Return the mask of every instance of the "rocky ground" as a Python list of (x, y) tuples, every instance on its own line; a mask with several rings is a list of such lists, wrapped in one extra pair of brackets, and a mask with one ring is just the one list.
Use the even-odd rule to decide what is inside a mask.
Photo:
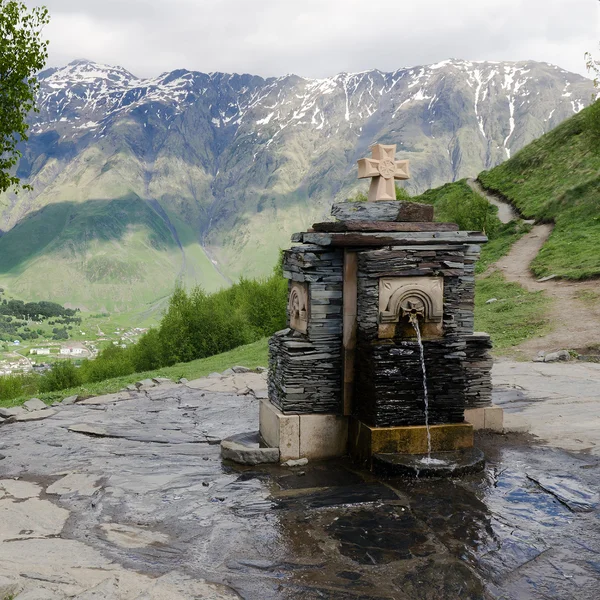
[(504, 362), (494, 367), (495, 400), (507, 409), (509, 428), (544, 436), (543, 441), (527, 433), (481, 434), (476, 442), (487, 454), (486, 472), (454, 480), (381, 480), (341, 459), (289, 469), (278, 465), (243, 467), (221, 461), (218, 443), (224, 436), (257, 429), (259, 397), (265, 394), (265, 374), (237, 373), (182, 383), (144, 381), (125, 392), (40, 410), (36, 403), (0, 425), (0, 597), (23, 600), (76, 599), (302, 599), (330, 598), (335, 600), (540, 599), (586, 600), (600, 597), (598, 507), (600, 366), (587, 364), (532, 364)]

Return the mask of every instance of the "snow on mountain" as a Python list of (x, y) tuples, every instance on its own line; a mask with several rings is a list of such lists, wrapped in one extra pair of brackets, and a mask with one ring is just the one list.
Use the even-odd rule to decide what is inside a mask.
[[(588, 104), (594, 91), (591, 80), (542, 62), (478, 62), (450, 59), (438, 63), (385, 72), (373, 70), (312, 80), (294, 75), (266, 78), (245, 74), (204, 73), (178, 70), (145, 80), (124, 69), (81, 60), (40, 74), (39, 113), (32, 114), (30, 134), (17, 172), (34, 190), (5, 198), (0, 205), (0, 230), (33, 227), (31, 256), (44, 255), (50, 247), (79, 277), (56, 280), (57, 287), (71, 285), (70, 296), (77, 295), (89, 275), (90, 264), (99, 265), (92, 277), (123, 277), (120, 263), (111, 271), (104, 268), (107, 252), (98, 245), (108, 232), (119, 230), (127, 240), (134, 240), (140, 220), (152, 225), (148, 244), (159, 249), (164, 236), (179, 230), (184, 241), (175, 238), (173, 245), (186, 255), (179, 274), (188, 281), (221, 282), (242, 275), (262, 275), (270, 270), (280, 247), (288, 246), (289, 234), (325, 217), (332, 202), (368, 185), (356, 179), (356, 160), (367, 154), (373, 142), (397, 144), (399, 158), (410, 158), (412, 178), (403, 184), (411, 194), (481, 172), (496, 165)], [(142, 263), (136, 263), (135, 277), (150, 278)], [(60, 233), (36, 227), (52, 222)], [(26, 268), (20, 284), (25, 289), (29, 282)], [(124, 230), (114, 221), (130, 223)]]
[[(97, 138), (116, 117), (144, 106), (158, 118), (170, 122), (195, 103), (207, 103), (211, 125), (215, 128), (243, 128), (263, 139), (268, 146), (287, 128), (304, 126), (330, 135), (339, 129), (342, 119), (350, 129), (360, 132), (365, 123), (379, 112), (392, 108), (392, 118), (416, 105), (426, 107), (434, 123), (440, 115), (436, 108), (443, 108), (443, 93), (451, 80), (454, 86), (468, 86), (478, 130), (485, 140), (493, 136), (489, 121), (491, 104), (495, 103), (504, 113), (506, 134), (501, 142), (507, 158), (515, 145), (512, 138), (516, 127), (515, 112), (528, 108), (534, 98), (546, 92), (549, 78), (553, 87), (562, 85), (562, 93), (557, 100), (569, 109), (561, 113), (561, 120), (583, 108), (589, 101), (589, 83), (582, 77), (543, 63), (502, 63), (453, 60), (387, 73), (375, 70), (358, 73), (342, 73), (326, 79), (309, 79), (293, 76), (266, 79), (248, 75), (207, 74), (182, 70), (165, 73), (150, 79), (140, 79), (124, 69), (80, 60), (41, 76), (40, 113), (33, 119), (31, 132), (37, 134), (56, 128), (64, 135), (78, 137), (90, 132)], [(333, 112), (330, 105), (339, 97), (342, 101), (341, 112)], [(550, 122), (558, 107), (553, 105), (545, 119)]]

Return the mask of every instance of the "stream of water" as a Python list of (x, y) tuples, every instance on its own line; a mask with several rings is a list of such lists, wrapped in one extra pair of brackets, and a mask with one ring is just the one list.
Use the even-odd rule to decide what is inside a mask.
[(428, 450), (426, 459), (422, 462), (431, 463), (434, 459), (431, 458), (431, 437), (429, 423), (429, 403), (427, 381), (425, 360), (424, 357), (424, 351), (418, 319), (416, 316), (411, 316), (410, 321), (416, 333), (420, 352), (420, 359), (422, 370), (423, 380), (424, 400), (425, 423), (427, 431), (427, 442)]

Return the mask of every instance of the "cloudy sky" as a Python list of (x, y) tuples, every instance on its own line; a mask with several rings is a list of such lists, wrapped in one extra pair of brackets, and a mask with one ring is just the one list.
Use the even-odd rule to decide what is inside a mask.
[[(451, 57), (473, 60), (537, 60), (549, 62), (575, 72), (585, 73), (583, 53), (587, 50), (600, 54), (600, 2), (596, 0), (38, 0), (50, 9), (52, 21), (45, 31), (50, 41), (50, 66), (59, 66), (79, 57), (121, 66), (140, 76), (152, 76), (178, 67), (202, 71), (246, 72), (266, 76), (294, 73), (309, 77), (323, 77), (343, 71), (353, 72), (374, 68), (391, 71), (401, 67), (432, 63)], [(28, 5), (35, 5), (37, 0), (28, 0)]]

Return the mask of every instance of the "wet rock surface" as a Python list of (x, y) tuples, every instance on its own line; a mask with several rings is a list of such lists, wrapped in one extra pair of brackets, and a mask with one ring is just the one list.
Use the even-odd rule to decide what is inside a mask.
[[(475, 441), (487, 456), (486, 470), (457, 479), (380, 479), (343, 459), (291, 468), (274, 465), (239, 466), (221, 461), (219, 440), (256, 427), (259, 403), (252, 391), (240, 395), (237, 390), (252, 386), (238, 380), (230, 391), (210, 391), (211, 384), (192, 382), (188, 385), (159, 384), (105, 402), (65, 405), (44, 421), (4, 423), (0, 430), (0, 515), (0, 583), (17, 587), (23, 598), (201, 598), (378, 600), (513, 599), (587, 600), (600, 597), (600, 536), (596, 493), (600, 458), (535, 444), (527, 436), (484, 434)], [(211, 379), (219, 390), (244, 373), (227, 380)]]

